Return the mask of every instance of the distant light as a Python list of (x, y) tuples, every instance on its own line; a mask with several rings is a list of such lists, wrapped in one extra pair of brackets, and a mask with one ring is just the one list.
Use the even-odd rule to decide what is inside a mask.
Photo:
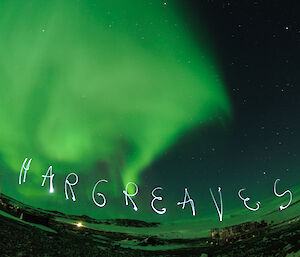
[(80, 222), (79, 222), (75, 225), (78, 227), (82, 227), (84, 225)]
[(290, 28), (287, 26), (284, 28), (287, 30)]

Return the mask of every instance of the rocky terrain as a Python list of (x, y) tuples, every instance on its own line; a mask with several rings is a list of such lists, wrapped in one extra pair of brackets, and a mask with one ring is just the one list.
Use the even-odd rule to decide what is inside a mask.
[[(135, 220), (113, 220), (97, 221), (108, 226), (123, 226), (123, 232), (116, 232), (92, 228), (88, 224), (97, 222), (86, 216), (69, 216), (74, 220), (80, 220), (85, 221), (86, 226), (80, 223), (64, 222), (58, 220), (57, 217), (68, 217), (62, 213), (58, 214), (31, 209), (24, 206), (14, 207), (14, 203), (12, 199), (3, 199), (0, 215), (0, 256), (39, 256), (43, 257), (50, 256), (166, 256), (241, 256), (300, 256), (300, 227), (299, 216), (289, 220), (281, 222), (280, 224), (270, 224), (258, 233), (250, 233), (240, 239), (228, 240), (218, 240), (211, 238), (169, 239), (155, 236), (127, 233), (125, 228), (134, 227), (142, 227), (159, 229), (159, 224)], [(2, 205), (6, 202), (5, 209)], [(23, 215), (22, 220), (18, 215)], [(27, 214), (27, 220), (23, 219)]]

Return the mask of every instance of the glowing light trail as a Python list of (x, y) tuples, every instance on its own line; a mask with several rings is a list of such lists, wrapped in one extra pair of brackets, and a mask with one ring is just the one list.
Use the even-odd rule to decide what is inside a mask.
[(289, 194), (290, 196), (290, 198), (288, 204), (284, 206), (282, 205), (280, 205), (279, 209), (282, 210), (283, 210), (289, 207), (292, 201), (292, 192), (289, 190), (284, 191), (282, 194), (278, 194), (277, 191), (276, 186), (277, 188), (277, 184), (280, 180), (281, 179), (276, 179), (274, 183), (274, 194), (278, 197), (282, 197), (286, 194)]

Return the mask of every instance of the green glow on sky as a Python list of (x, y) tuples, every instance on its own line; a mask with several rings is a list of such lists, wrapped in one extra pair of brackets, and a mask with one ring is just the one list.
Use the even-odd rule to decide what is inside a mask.
[[(207, 38), (203, 36), (203, 43), (196, 42), (175, 7), (170, 4), (165, 6), (159, 1), (155, 1), (151, 4), (147, 1), (71, 1), (59, 0), (43, 1), (37, 0), (19, 1), (3, 1), (0, 7), (0, 33), (1, 37), (0, 52), (0, 95), (0, 151), (2, 162), (17, 174), (25, 157), (33, 158), (33, 172), (38, 174), (37, 181), (41, 181), (41, 174), (45, 173), (49, 165), (60, 165), (69, 169), (54, 169), (55, 173), (67, 174), (72, 171), (94, 171), (100, 161), (104, 165), (113, 191), (130, 181), (138, 183), (141, 172), (188, 130), (220, 115), (230, 115), (230, 105), (212, 53), (208, 51)], [(96, 179), (104, 176), (101, 170), (95, 175)]]

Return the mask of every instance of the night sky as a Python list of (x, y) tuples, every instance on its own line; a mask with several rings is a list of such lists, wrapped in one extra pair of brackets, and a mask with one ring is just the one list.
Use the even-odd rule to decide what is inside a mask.
[[(63, 1), (53, 0), (46, 2), (32, 0), (3, 3), (0, 8), (0, 94), (0, 166), (1, 192), (36, 207), (53, 209), (69, 213), (86, 214), (98, 218), (130, 218), (160, 221), (207, 220), (217, 222), (219, 218), (209, 191), (210, 187), (219, 204), (218, 187), (221, 187), (224, 207), (224, 223), (234, 218), (240, 220), (255, 219), (288, 203), (288, 194), (281, 198), (274, 196), (273, 186), (276, 179), (281, 179), (277, 186), (279, 194), (288, 189), (293, 192), (293, 202), (299, 201), (299, 191), (300, 93), (299, 87), (300, 29), (299, 8), (294, 1), (138, 1)], [(137, 213), (125, 203), (122, 191), (130, 180), (139, 186), (139, 192), (134, 199), (138, 207)], [(74, 171), (80, 179), (74, 189), (77, 201), (65, 200), (64, 187), (65, 176)], [(107, 205), (101, 209), (93, 203), (91, 195), (93, 187), (100, 178), (109, 181), (96, 188), (107, 197)], [(156, 193), (164, 198), (162, 202), (156, 201), (157, 208), (167, 207), (166, 215), (157, 215), (151, 208), (151, 192), (157, 185), (164, 189)], [(26, 157), (32, 159), (26, 182), (18, 186), (18, 178), (22, 163)], [(190, 204), (183, 210), (176, 204), (183, 201), (185, 187), (195, 202), (196, 217), (192, 216)], [(51, 164), (54, 172), (54, 193), (49, 195), (49, 180), (41, 188), (42, 178)], [(244, 187), (243, 195), (252, 199), (247, 203), (254, 208), (258, 200), (261, 204), (257, 212), (247, 210), (236, 193)], [(292, 206), (277, 214), (281, 219), (299, 211), (299, 207)]]

